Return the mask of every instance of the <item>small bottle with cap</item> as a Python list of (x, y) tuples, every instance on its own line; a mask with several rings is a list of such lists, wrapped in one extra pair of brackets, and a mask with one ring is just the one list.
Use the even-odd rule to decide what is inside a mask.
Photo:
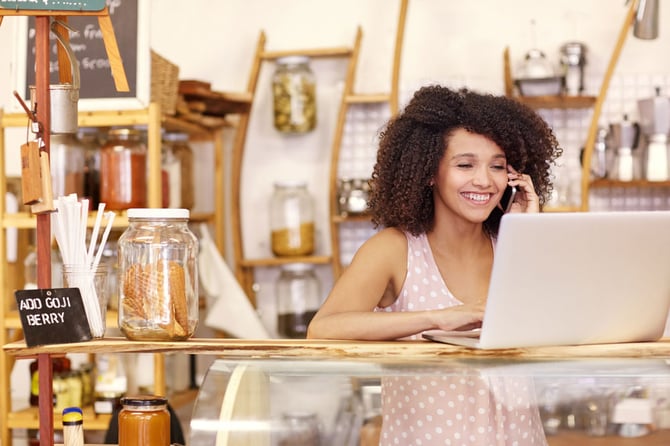
[(83, 415), (82, 410), (78, 407), (68, 407), (62, 410), (62, 422), (64, 441), (64, 446), (84, 446), (83, 423)]

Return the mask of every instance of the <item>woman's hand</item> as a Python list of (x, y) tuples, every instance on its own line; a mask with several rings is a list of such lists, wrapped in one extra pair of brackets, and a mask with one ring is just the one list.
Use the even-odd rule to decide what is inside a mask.
[(471, 305), (463, 304), (440, 310), (435, 310), (431, 311), (434, 325), (436, 329), (448, 331), (461, 330), (469, 330), (481, 327), (484, 314), (484, 310), (483, 305)]
[(518, 173), (515, 169), (508, 165), (508, 185), (517, 187), (518, 191), (510, 210), (511, 213), (517, 212), (536, 213), (540, 211), (539, 199), (536, 193), (531, 179), (529, 175)]

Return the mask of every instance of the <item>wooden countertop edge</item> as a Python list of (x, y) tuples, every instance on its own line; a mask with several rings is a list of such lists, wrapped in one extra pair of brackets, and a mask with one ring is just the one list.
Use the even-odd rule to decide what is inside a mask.
[(3, 345), (5, 353), (18, 357), (33, 356), (39, 354), (150, 352), (162, 353), (179, 352), (198, 354), (209, 354), (227, 358), (269, 359), (278, 358), (362, 360), (403, 362), (430, 361), (455, 358), (462, 359), (502, 359), (518, 361), (527, 361), (557, 359), (642, 358), (670, 358), (670, 337), (656, 342), (544, 347), (486, 350), (479, 350), (425, 341), (402, 341), (388, 342), (364, 341), (260, 339), (252, 340), (209, 338), (195, 338), (181, 342), (162, 342), (130, 341), (124, 338), (106, 338), (80, 343), (46, 345), (28, 348), (23, 340)]

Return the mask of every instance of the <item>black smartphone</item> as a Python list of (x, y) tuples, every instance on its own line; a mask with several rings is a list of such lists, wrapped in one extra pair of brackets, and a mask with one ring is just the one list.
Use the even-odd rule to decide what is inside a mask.
[(501, 210), (505, 213), (509, 212), (514, 201), (514, 199), (517, 193), (517, 188), (513, 186), (508, 185), (505, 190), (502, 197), (500, 202), (500, 206)]

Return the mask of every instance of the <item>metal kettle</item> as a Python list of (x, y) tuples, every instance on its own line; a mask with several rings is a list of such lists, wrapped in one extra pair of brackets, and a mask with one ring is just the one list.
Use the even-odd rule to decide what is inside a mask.
[(633, 33), (636, 38), (650, 40), (657, 38), (659, 33), (658, 25), (659, 17), (659, 4), (658, 0), (640, 0), (634, 22)]
[(609, 137), (616, 149), (616, 154), (612, 176), (615, 179), (622, 181), (631, 181), (635, 179), (639, 179), (641, 175), (639, 157), (635, 150), (639, 142), (640, 128), (638, 123), (628, 120), (628, 116), (624, 115), (623, 120), (619, 123), (610, 125)]

